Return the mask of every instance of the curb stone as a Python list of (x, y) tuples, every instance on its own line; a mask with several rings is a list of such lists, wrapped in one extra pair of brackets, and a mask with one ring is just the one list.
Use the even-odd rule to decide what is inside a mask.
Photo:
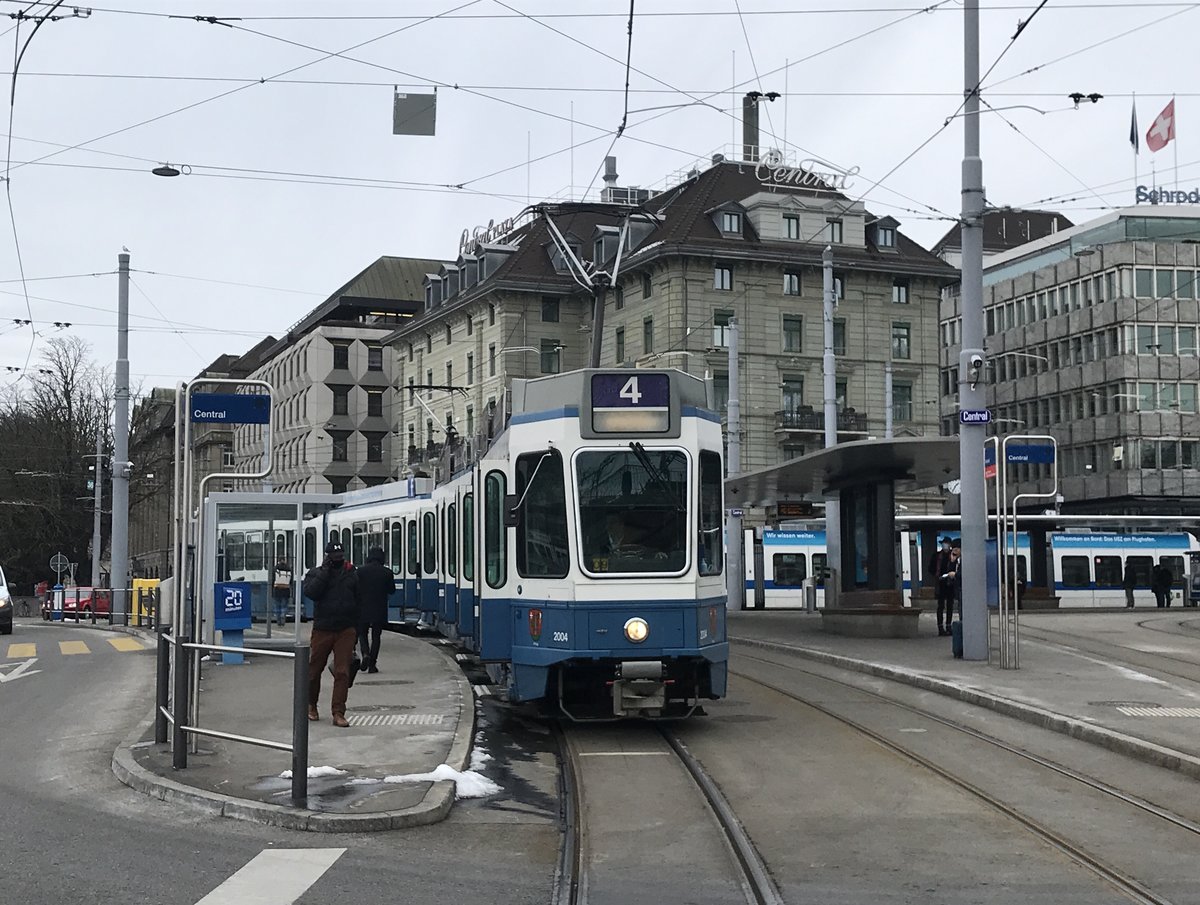
[(730, 636), (730, 641), (749, 646), (787, 653), (836, 667), (902, 683), (988, 709), (1033, 725), (1085, 741), (1154, 766), (1174, 771), (1194, 779), (1200, 779), (1200, 758), (1192, 755), (1133, 736), (1034, 706), (973, 689), (906, 669), (848, 657), (821, 650), (762, 640)]
[[(139, 724), (114, 752), (111, 762), (111, 770), (119, 781), (137, 791), (164, 802), (190, 806), (211, 815), (301, 831), (325, 833), (358, 833), (387, 831), (437, 823), (449, 816), (455, 797), (455, 782), (447, 780), (433, 782), (420, 804), (405, 809), (367, 814), (335, 814), (309, 811), (263, 802), (253, 801), (189, 786), (150, 771), (136, 761), (132, 749), (142, 741), (154, 724), (154, 713)], [(464, 770), (468, 764), (475, 726), (473, 694), (469, 684), (459, 670), (452, 670), (458, 686), (460, 709), (459, 718), (446, 763), (456, 770)]]

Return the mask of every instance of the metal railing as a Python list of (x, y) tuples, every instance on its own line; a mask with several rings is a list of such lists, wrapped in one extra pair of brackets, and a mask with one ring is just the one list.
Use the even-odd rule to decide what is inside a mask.
[(61, 621), (71, 621), (77, 624), (86, 621), (94, 625), (99, 621), (112, 625), (153, 629), (161, 624), (160, 595), (158, 589), (138, 588), (125, 588), (121, 589), (77, 587), (61, 589), (61, 599), (57, 596), (59, 592), (51, 590), (47, 614), (52, 620), (57, 613)]
[[(173, 769), (187, 769), (189, 736), (209, 737), (292, 753), (291, 799), (294, 805), (304, 806), (307, 800), (308, 740), (308, 671), (310, 644), (298, 642), (293, 651), (274, 651), (191, 642), (189, 637), (161, 631), (158, 637), (156, 686), (155, 743), (167, 744), (169, 725)], [(244, 735), (188, 724), (188, 709), (193, 662), (201, 651), (293, 659), (293, 684), (292, 738), (290, 743)], [(175, 669), (171, 670), (173, 646)]]
[[(808, 408), (804, 409), (779, 411), (775, 413), (776, 430), (797, 430), (824, 431), (824, 413)], [(838, 431), (859, 432), (867, 432), (867, 414), (850, 411), (844, 411), (837, 414), (837, 427)]]

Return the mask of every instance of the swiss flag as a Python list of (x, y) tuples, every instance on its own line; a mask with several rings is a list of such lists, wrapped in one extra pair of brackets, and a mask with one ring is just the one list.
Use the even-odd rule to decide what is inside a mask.
[(1175, 102), (1174, 97), (1155, 120), (1146, 135), (1146, 145), (1153, 152), (1160, 150), (1175, 138)]

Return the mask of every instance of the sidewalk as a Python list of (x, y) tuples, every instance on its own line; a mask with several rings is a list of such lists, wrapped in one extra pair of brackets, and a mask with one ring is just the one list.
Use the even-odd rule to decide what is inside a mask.
[[(474, 724), (473, 689), (452, 659), (432, 644), (390, 632), (384, 636), (378, 674), (360, 673), (348, 697), (348, 729), (335, 728), (330, 720), (331, 674), (324, 672), (319, 708), (322, 720), (309, 723), (309, 793), (307, 809), (294, 808), (290, 802), (290, 753), (201, 736), (199, 753), (189, 755), (187, 769), (174, 771), (169, 745), (154, 745), (152, 719), (138, 728), (113, 755), (113, 771), (122, 782), (161, 800), (190, 803), (214, 814), (292, 828), (324, 832), (376, 831), (435, 822), (447, 816), (456, 794), (456, 784), (483, 780), (467, 770)], [(249, 655), (244, 665), (204, 662), (199, 723), (202, 728), (291, 743), (293, 660)]]
[[(1090, 742), (1152, 764), (1200, 779), (1200, 634), (1170, 637), (1171, 648), (1188, 653), (1196, 665), (1163, 661), (1161, 670), (1123, 660), (1121, 652), (1107, 648), (1103, 654), (1095, 649), (1101, 640), (1113, 641), (1138, 631), (1135, 622), (1147, 616), (1147, 611), (1070, 615), (1023, 613), (1020, 670), (1005, 670), (979, 662), (952, 659), (949, 637), (938, 637), (933, 614), (922, 615), (920, 636), (913, 639), (869, 639), (838, 636), (822, 632), (820, 615), (797, 612), (745, 612), (728, 614), (728, 635), (734, 643), (730, 668), (737, 669), (737, 653), (753, 646), (780, 651), (933, 691)], [(1053, 643), (1033, 638), (1042, 619), (1057, 632), (1070, 624), (1080, 641), (1079, 649), (1058, 639)], [(1196, 679), (1172, 675), (1165, 670), (1177, 670)]]

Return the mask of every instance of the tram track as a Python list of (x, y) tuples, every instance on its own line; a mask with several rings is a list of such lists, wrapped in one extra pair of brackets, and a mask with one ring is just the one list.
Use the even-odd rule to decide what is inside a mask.
[[(1042, 643), (1056, 646), (1079, 653), (1107, 659), (1118, 665), (1129, 666), (1177, 679), (1200, 684), (1200, 661), (1172, 655), (1170, 652), (1141, 650), (1126, 644), (1089, 637), (1083, 638), (1063, 630), (1032, 625), (1023, 621), (1021, 629), (1022, 635)], [(1148, 619), (1137, 622), (1139, 628), (1174, 637), (1181, 637), (1182, 633), (1155, 627), (1151, 624), (1165, 620)], [(1124, 659), (1118, 662), (1111, 655), (1118, 650)], [(1180, 667), (1186, 667), (1188, 671), (1181, 671)]]
[[(666, 746), (662, 760), (656, 759), (661, 774), (673, 770), (686, 777), (686, 787), (701, 803), (711, 820), (714, 834), (720, 837), (716, 847), (724, 850), (735, 876), (734, 885), (748, 905), (783, 905), (783, 900), (762, 859), (731, 806), (702, 765), (675, 734), (667, 726), (641, 724), (630, 727), (631, 733), (654, 736)], [(592, 830), (587, 819), (588, 781), (580, 761), (588, 753), (580, 750), (577, 726), (559, 726), (556, 731), (561, 745), (564, 831), (552, 897), (553, 905), (597, 905), (615, 899), (603, 893), (596, 895), (592, 874), (593, 859), (601, 853), (592, 850)], [(641, 802), (634, 800), (620, 804), (610, 801), (605, 806), (612, 812), (635, 812)], [(642, 850), (653, 851), (660, 838), (646, 838)], [(692, 882), (703, 883), (700, 871), (705, 865), (698, 864)], [(631, 877), (637, 871), (636, 865), (630, 863), (622, 870)], [(662, 829), (658, 826), (653, 832), (654, 836), (661, 837)]]
[[(1146, 905), (1170, 905), (1170, 900), (1154, 892), (1134, 877), (1107, 862), (1043, 823), (927, 757), (873, 729), (827, 706), (809, 699), (776, 683), (733, 669), (732, 675), (793, 700), (863, 735), (884, 748), (936, 775), (1013, 820), (1047, 844), (1094, 874), (1134, 902)], [(847, 681), (843, 681), (798, 665), (740, 652), (738, 659), (752, 661), (847, 689), (968, 736), (1077, 783), (1191, 835), (1200, 837), (1200, 824), (1080, 772), (1010, 744), (986, 733)]]

